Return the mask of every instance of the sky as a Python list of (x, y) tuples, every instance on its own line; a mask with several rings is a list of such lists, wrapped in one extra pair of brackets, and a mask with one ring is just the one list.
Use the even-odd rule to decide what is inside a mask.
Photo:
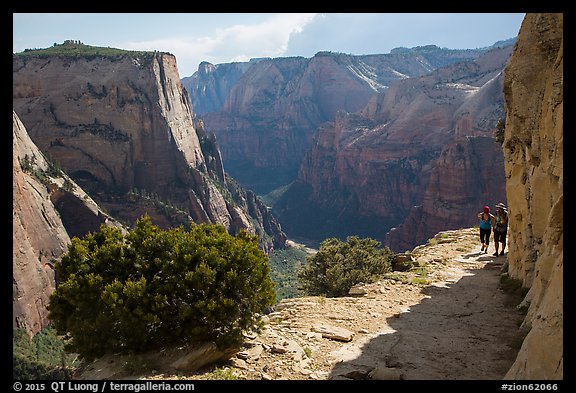
[(205, 61), (215, 64), (250, 60), (250, 58), (299, 56), (310, 57), (320, 51), (332, 51), (357, 55), (389, 53), (391, 49), (398, 47), (410, 47), (434, 44), (440, 47), (454, 49), (471, 49), (489, 46), (496, 42), (517, 36), (525, 13), (260, 13), (13, 13), (13, 53), (20, 52), (26, 49), (46, 48), (69, 39), (78, 40), (87, 45), (109, 47), (131, 50), (155, 50), (172, 53), (176, 57), (180, 78), (190, 76), (197, 70), (200, 62)]

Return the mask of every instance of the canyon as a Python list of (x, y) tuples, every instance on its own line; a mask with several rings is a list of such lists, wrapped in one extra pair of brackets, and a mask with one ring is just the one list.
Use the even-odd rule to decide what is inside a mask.
[[(214, 65), (203, 63), (195, 74), (185, 80), (193, 102), (201, 102), (204, 97), (210, 98), (210, 102), (216, 102), (212, 97), (218, 97), (219, 105), (203, 106), (207, 112), (197, 112), (208, 128), (217, 135), (227, 171), (243, 185), (261, 195), (294, 181), (304, 156), (311, 146), (317, 128), (326, 121), (333, 121), (338, 111), (356, 112), (364, 108), (374, 95), (387, 89), (394, 81), (425, 75), (438, 68), (479, 57), (486, 49), (454, 50), (442, 49), (434, 45), (412, 48), (396, 48), (388, 54), (364, 55), (352, 55), (330, 52), (318, 52), (313, 58), (293, 57), (256, 59), (249, 63), (237, 63)], [(240, 76), (240, 64), (249, 65)], [(509, 40), (498, 45), (509, 46), (513, 40)]]
[[(269, 323), (261, 336), (247, 335), (245, 347), (225, 364), (225, 369), (241, 379), (374, 380), (424, 379), (429, 380), (460, 380), (559, 381), (564, 379), (563, 291), (563, 14), (526, 14), (509, 61), (496, 81), (493, 76), (485, 75), (494, 82), (492, 89), (502, 88), (505, 102), (505, 125), (501, 145), (505, 175), (505, 188), (510, 218), (508, 233), (508, 253), (495, 257), (479, 253), (477, 230), (473, 228), (439, 232), (427, 242), (414, 248), (409, 253), (419, 266), (428, 268), (429, 282), (420, 288), (386, 280), (370, 285), (358, 285), (344, 298), (305, 297), (281, 301), (266, 319)], [(473, 168), (468, 151), (480, 153), (487, 143), (492, 149), (495, 144), (487, 134), (460, 139), (442, 153), (438, 170), (429, 176), (440, 183), (442, 171), (452, 168), (445, 163), (460, 162), (463, 169)], [(522, 289), (511, 297), (502, 293), (505, 281)], [(195, 371), (188, 375), (190, 379), (210, 379), (210, 374)], [(366, 124), (366, 119), (349, 116), (344, 119), (355, 125)], [(434, 203), (434, 193), (427, 192), (428, 203)], [(476, 182), (490, 183), (490, 178), (474, 178)], [(170, 378), (170, 371), (158, 377)]]
[(146, 211), (158, 225), (164, 228), (192, 222), (209, 222), (221, 224), (233, 233), (244, 228), (259, 235), (266, 250), (284, 246), (284, 236), (277, 222), (251, 191), (242, 188), (233, 180), (226, 177), (214, 135), (207, 133), (200, 122), (194, 123), (191, 105), (183, 91), (174, 55), (148, 52), (144, 55), (98, 56), (35, 56), (29, 53), (13, 58), (13, 101), (14, 109), (34, 142), (42, 152), (56, 162), (111, 215), (130, 225)]
[[(512, 380), (563, 380), (563, 14), (527, 14), (514, 45), (497, 47), (414, 76), (386, 82), (371, 79), (372, 92), (365, 94), (356, 78), (346, 77), (339, 86), (355, 98), (349, 102), (334, 91), (314, 92), (313, 84), (302, 83), (310, 91), (330, 98), (321, 111), (315, 106), (286, 112), (286, 122), (277, 124), (270, 135), (246, 134), (262, 143), (239, 143), (238, 150), (269, 146), (302, 119), (315, 127), (311, 133), (288, 136), (280, 152), (241, 163), (248, 169), (262, 168), (265, 183), (276, 166), (290, 162), (276, 184), (264, 184), (260, 192), (294, 177), (271, 211), (253, 192), (242, 187), (227, 172), (227, 155), (253, 122), (234, 108), (255, 115), (263, 127), (270, 127), (268, 102), (281, 102), (281, 90), (259, 96), (258, 89), (232, 90), (229, 98), (216, 97), (207, 109), (221, 106), (226, 113), (207, 113), (197, 118), (179, 79), (174, 56), (165, 53), (125, 54), (118, 56), (47, 56), (31, 53), (13, 56), (13, 327), (23, 327), (33, 334), (48, 324), (45, 308), (55, 282), (52, 261), (64, 252), (68, 240), (104, 224), (123, 227), (145, 212), (163, 227), (200, 222), (222, 223), (231, 233), (244, 228), (258, 235), (267, 253), (284, 246), (297, 221), (316, 217), (317, 231), (349, 227), (386, 240), (394, 250), (409, 250), (431, 271), (454, 277), (439, 276), (441, 292), (461, 289), (459, 297), (472, 290), (467, 275), (489, 274), (493, 298), (503, 299), (495, 284), (498, 276), (518, 281), (526, 293), (517, 307), (492, 309), (488, 303), (470, 313), (458, 312), (459, 318), (474, 315), (489, 325), (467, 335), (490, 341), (497, 358), (466, 358), (491, 369), (490, 377)], [(393, 284), (387, 281), (359, 288), (354, 299), (296, 299), (279, 304), (278, 315), (294, 324), (293, 329), (280, 324), (267, 336), (248, 338), (245, 350), (232, 364), (245, 379), (405, 379), (432, 378), (459, 379), (462, 358), (454, 359), (452, 374), (432, 374), (435, 356), (443, 356), (433, 339), (423, 340), (402, 321), (414, 322), (419, 310), (445, 327), (454, 315), (444, 315), (433, 287), (420, 293), (417, 286), (401, 286), (395, 303), (383, 298)], [(315, 320), (321, 310), (331, 325), (352, 326), (364, 341), (344, 348), (326, 343), (313, 331), (306, 338), (343, 356), (341, 365), (325, 364), (315, 372), (300, 350), (297, 361), (276, 373), (272, 366), (250, 361), (254, 348), (277, 364), (276, 354), (292, 355), (288, 338), (277, 342), (280, 336), (302, 337), (298, 323)], [(507, 254), (497, 259), (472, 257), (474, 229), (443, 232), (467, 243), (453, 245), (446, 257), (444, 248), (414, 247), (433, 238), (443, 245), (440, 231), (472, 223), (483, 202), (507, 202), (510, 217)], [(310, 59), (288, 58), (274, 65), (274, 59), (260, 59), (238, 77), (257, 82), (256, 67), (268, 67), (274, 78), (261, 80), (268, 88), (296, 89), (287, 77), (305, 70)], [(404, 337), (399, 348), (391, 348), (382, 324), (365, 330), (355, 323), (370, 314), (369, 299), (376, 300), (393, 325), (407, 329), (393, 337)], [(330, 53), (320, 53), (313, 61), (330, 71), (311, 73), (325, 87), (327, 77), (341, 75), (338, 60), (367, 79), (354, 59), (342, 60)], [(510, 345), (515, 324), (523, 339), (514, 355), (497, 345)], [(498, 119), (505, 120), (502, 140), (493, 135)], [(481, 336), (479, 332), (502, 329), (509, 334)], [(482, 318), (487, 310), (503, 312), (493, 319)], [(368, 340), (387, 345), (363, 349)], [(302, 238), (315, 234), (299, 230)], [(297, 105), (311, 102), (300, 98)]]
[[(432, 46), (397, 49), (386, 55), (356, 56), (327, 52), (318, 53), (312, 59), (298, 58), (260, 59), (239, 75), (237, 63), (217, 67), (204, 64), (195, 75), (192, 95), (219, 96), (223, 106), (220, 110), (199, 115), (207, 128), (215, 133), (221, 147), (224, 164), (239, 182), (261, 194), (277, 194), (270, 203), (285, 232), (292, 238), (316, 246), (325, 238), (357, 235), (375, 238), (399, 253), (425, 241), (440, 230), (467, 227), (475, 224), (476, 213), (482, 206), (506, 201), (502, 146), (494, 140), (496, 124), (505, 117), (502, 87), (503, 70), (511, 54), (514, 40), (508, 40), (481, 50), (448, 50)], [(223, 98), (224, 84), (230, 88), (227, 98)]]
[[(32, 334), (47, 325), (45, 305), (54, 283), (46, 277), (44, 262), (60, 257), (69, 238), (95, 230), (108, 219), (128, 228), (144, 214), (148, 214), (157, 226), (165, 228), (204, 222), (223, 225), (230, 233), (246, 230), (258, 236), (261, 248), (266, 252), (285, 247), (286, 237), (276, 219), (252, 191), (244, 189), (224, 172), (219, 150), (214, 135), (206, 132), (201, 121), (195, 123), (190, 103), (182, 88), (174, 55), (154, 52), (95, 55), (99, 49), (65, 41), (57, 50), (85, 50), (85, 55), (50, 54), (31, 52), (13, 56), (13, 86), (14, 136), (18, 130), (20, 145), (14, 147), (14, 212), (13, 227), (21, 230), (15, 238), (13, 262), (16, 272), (33, 269), (30, 263), (38, 266), (38, 273), (15, 273), (14, 290), (14, 327), (24, 327)], [(71, 197), (69, 189), (78, 189), (92, 200), (100, 213), (84, 215), (83, 198)], [(46, 175), (44, 167), (58, 167), (57, 176), (69, 176), (65, 188), (51, 186), (57, 181)], [(24, 172), (17, 158), (25, 161), (29, 173)], [(29, 237), (28, 246), (19, 240)], [(41, 236), (37, 233), (43, 226), (46, 230)], [(20, 311), (32, 307), (37, 311)], [(40, 174), (44, 182), (37, 182)]]

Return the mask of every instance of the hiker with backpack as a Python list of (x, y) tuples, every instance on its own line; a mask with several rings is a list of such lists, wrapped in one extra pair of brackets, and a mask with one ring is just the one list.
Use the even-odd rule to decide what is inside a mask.
[[(504, 255), (504, 251), (506, 244), (506, 240), (508, 221), (508, 213), (506, 207), (503, 203), (496, 204), (497, 211), (496, 215), (494, 219), (494, 232), (495, 252), (493, 256)], [(502, 243), (502, 249), (499, 255), (499, 244)]]

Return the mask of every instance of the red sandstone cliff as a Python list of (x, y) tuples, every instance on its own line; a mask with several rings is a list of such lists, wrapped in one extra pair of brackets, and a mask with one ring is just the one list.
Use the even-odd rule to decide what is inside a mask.
[(33, 335), (48, 324), (46, 307), (49, 301), (49, 297), (55, 287), (54, 273), (50, 265), (51, 258), (57, 257), (65, 251), (69, 238), (57, 212), (50, 200), (48, 189), (33, 176), (23, 171), (19, 161), (27, 155), (31, 157), (39, 157), (37, 166), (47, 168), (47, 164), (42, 160), (40, 152), (32, 149), (33, 143), (29, 139), (22, 124), (14, 113), (13, 118), (13, 145), (14, 149), (13, 164), (13, 326), (25, 329)]
[[(25, 53), (13, 56), (13, 105), (36, 145), (55, 161), (113, 216), (130, 225), (146, 211), (160, 227), (189, 225), (191, 221), (223, 224), (231, 233), (243, 228), (260, 235), (264, 249), (284, 246), (285, 237), (277, 221), (270, 215), (253, 216), (247, 210), (249, 193), (226, 180), (218, 146), (214, 137), (201, 126), (194, 126), (192, 109), (188, 97), (183, 92), (174, 56), (164, 53), (129, 53), (114, 56), (98, 55), (77, 56), (47, 55), (40, 53)], [(237, 195), (237, 200), (231, 199), (229, 195)]]
[[(296, 177), (298, 168), (320, 124), (333, 120), (338, 111), (355, 112), (363, 109), (372, 96), (397, 80), (426, 74), (439, 67), (464, 59), (477, 58), (483, 51), (443, 50), (434, 46), (393, 51), (389, 54), (357, 56), (327, 52), (320, 52), (310, 59), (300, 57), (263, 59), (249, 67), (230, 89), (221, 108), (214, 106), (214, 111), (202, 115), (207, 127), (217, 134), (227, 171), (244, 185), (262, 194), (289, 183)], [(205, 68), (199, 70), (196, 81), (200, 84), (190, 92), (198, 101), (202, 95), (223, 98), (228, 80), (237, 74), (237, 68), (231, 67), (230, 74), (216, 75), (218, 68), (209, 72)]]
[[(382, 93), (372, 99), (363, 111), (355, 114), (338, 114), (334, 123), (325, 123), (320, 129), (299, 171), (298, 179), (274, 208), (288, 233), (306, 237), (313, 236), (319, 222), (333, 235), (341, 236), (355, 233), (383, 240), (395, 251), (402, 251), (424, 242), (440, 230), (473, 226), (475, 222), (475, 213), (481, 206), (505, 200), (503, 163), (501, 146), (495, 142), (492, 135), (497, 119), (503, 116), (502, 71), (510, 55), (512, 46), (490, 51), (476, 59), (441, 68), (425, 76), (397, 81)], [(305, 216), (314, 224), (315, 229), (305, 227)], [(385, 236), (392, 227), (398, 228)]]
[(31, 334), (35, 334), (48, 324), (46, 307), (50, 296), (55, 287), (54, 263), (66, 250), (72, 236), (84, 236), (87, 232), (98, 230), (101, 224), (121, 226), (111, 218), (106, 216), (96, 204), (75, 182), (49, 162), (31, 140), (18, 116), (13, 111), (13, 328), (25, 328)]

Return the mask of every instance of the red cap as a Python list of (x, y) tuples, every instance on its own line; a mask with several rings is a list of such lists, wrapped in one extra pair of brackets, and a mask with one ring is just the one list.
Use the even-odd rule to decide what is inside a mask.
[(489, 213), (490, 211), (490, 207), (488, 206), (484, 206), (483, 211), (484, 209), (484, 213)]

